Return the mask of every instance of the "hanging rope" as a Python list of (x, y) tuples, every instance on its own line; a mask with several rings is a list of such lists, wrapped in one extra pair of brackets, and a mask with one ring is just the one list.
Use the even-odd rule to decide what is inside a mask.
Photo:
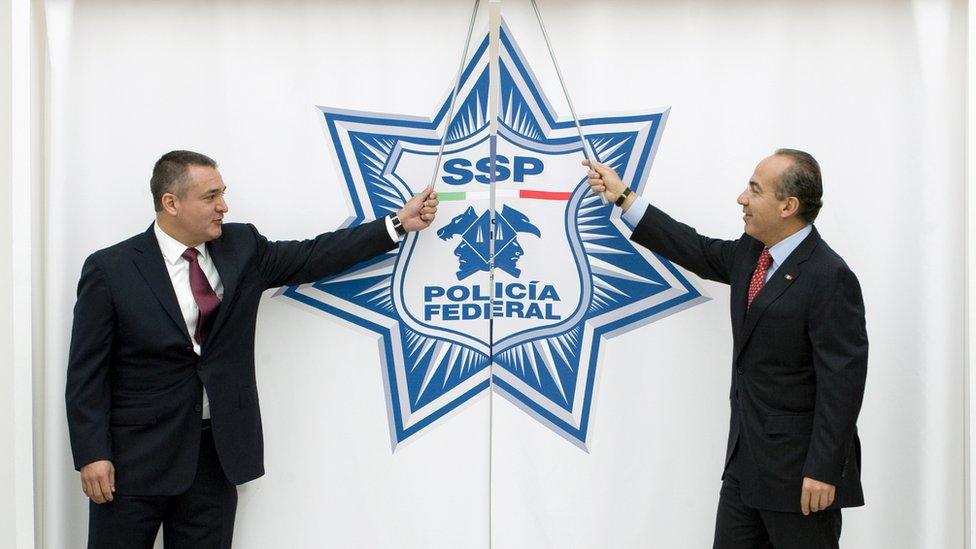
[[(489, 102), (487, 110), (489, 115), (490, 196), (489, 215), (489, 282), (492, 289), (491, 298), (494, 302), (494, 249), (496, 225), (495, 212), (495, 189), (497, 177), (497, 133), (498, 103), (500, 99), (499, 65), (500, 20), (501, 0), (489, 0), (489, 57)], [(455, 111), (461, 76), (466, 62), (475, 21), (481, 0), (475, 0), (469, 24), (468, 31), (451, 94), (449, 107), (430, 182), (431, 189), (435, 187), (440, 170), (443, 153)], [(488, 525), (489, 547), (492, 547), (493, 514), (492, 510), (493, 436), (493, 397), (494, 387), (492, 371), (494, 355), (494, 319), (490, 317), (489, 322), (488, 398), (489, 414), (488, 443)], [(584, 157), (592, 163), (598, 160), (584, 134), (559, 66), (536, 0), (530, 0), (570, 111), (581, 142)], [(602, 203), (607, 204), (605, 196), (601, 195)]]

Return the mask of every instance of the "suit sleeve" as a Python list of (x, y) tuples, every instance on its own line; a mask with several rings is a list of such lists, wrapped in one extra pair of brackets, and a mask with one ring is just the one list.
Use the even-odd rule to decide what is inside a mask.
[(841, 479), (854, 438), (856, 421), (861, 407), (866, 377), (868, 349), (862, 293), (855, 275), (845, 266), (829, 277), (809, 313), (809, 330), (816, 380), (816, 398), (812, 436), (803, 471), (803, 476), (831, 484), (837, 485)]
[(309, 283), (331, 275), (341, 273), (356, 264), (391, 250), (398, 246), (388, 235), (384, 219), (380, 218), (353, 228), (342, 229), (322, 234), (313, 239), (301, 241), (268, 241), (252, 227), (258, 240), (259, 264), (269, 287)]
[(739, 241), (720, 240), (699, 235), (694, 229), (673, 219), (662, 211), (652, 205), (648, 205), (647, 209), (631, 236), (631, 240), (639, 244), (706, 279), (729, 284), (732, 268), (734, 254)]
[(98, 460), (112, 460), (112, 449), (110, 429), (111, 390), (109, 377), (115, 316), (111, 293), (102, 270), (93, 257), (89, 257), (83, 267), (78, 287), (71, 338), (66, 379), (66, 407), (69, 433), (75, 468), (79, 470), (83, 466)]

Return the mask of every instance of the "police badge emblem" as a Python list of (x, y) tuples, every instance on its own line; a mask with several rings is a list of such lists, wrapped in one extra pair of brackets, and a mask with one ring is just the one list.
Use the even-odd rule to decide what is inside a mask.
[[(462, 71), (454, 116), (446, 126), (448, 133), (437, 188), (441, 206), (432, 230), (408, 234), (396, 250), (312, 284), (284, 289), (282, 294), (379, 335), (393, 448), (490, 388), (585, 450), (603, 340), (707, 299), (682, 272), (663, 259), (628, 242), (630, 231), (614, 208), (590, 193), (579, 161), (584, 157), (573, 120), (558, 120), (506, 25), (502, 24), (500, 52), (501, 94), (496, 171), (490, 178), (487, 108), (489, 79), (487, 35)], [(319, 107), (355, 216), (345, 225), (352, 226), (393, 213), (429, 183), (450, 103), (449, 97), (430, 120)], [(639, 193), (644, 185), (668, 114), (663, 111), (580, 119), (593, 151)]]

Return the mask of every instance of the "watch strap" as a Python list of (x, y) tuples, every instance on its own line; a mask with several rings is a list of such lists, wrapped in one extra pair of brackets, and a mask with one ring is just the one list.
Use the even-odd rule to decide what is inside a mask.
[(627, 198), (633, 193), (629, 187), (625, 187), (624, 191), (622, 192), (614, 202), (617, 207), (622, 207)]
[(406, 231), (402, 224), (401, 220), (399, 218), (395, 213), (390, 215), (391, 222), (395, 231), (397, 235), (401, 237), (405, 235)]

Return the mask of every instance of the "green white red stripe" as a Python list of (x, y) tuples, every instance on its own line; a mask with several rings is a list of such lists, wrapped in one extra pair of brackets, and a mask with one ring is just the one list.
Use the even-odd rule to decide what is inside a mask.
[[(495, 194), (496, 198), (510, 198), (543, 200), (566, 201), (570, 198), (572, 192), (561, 192), (526, 189), (517, 190), (510, 189), (496, 190)], [(467, 191), (449, 192), (438, 192), (437, 195), (439, 201), (467, 201), (486, 200), (490, 199), (490, 191)]]

